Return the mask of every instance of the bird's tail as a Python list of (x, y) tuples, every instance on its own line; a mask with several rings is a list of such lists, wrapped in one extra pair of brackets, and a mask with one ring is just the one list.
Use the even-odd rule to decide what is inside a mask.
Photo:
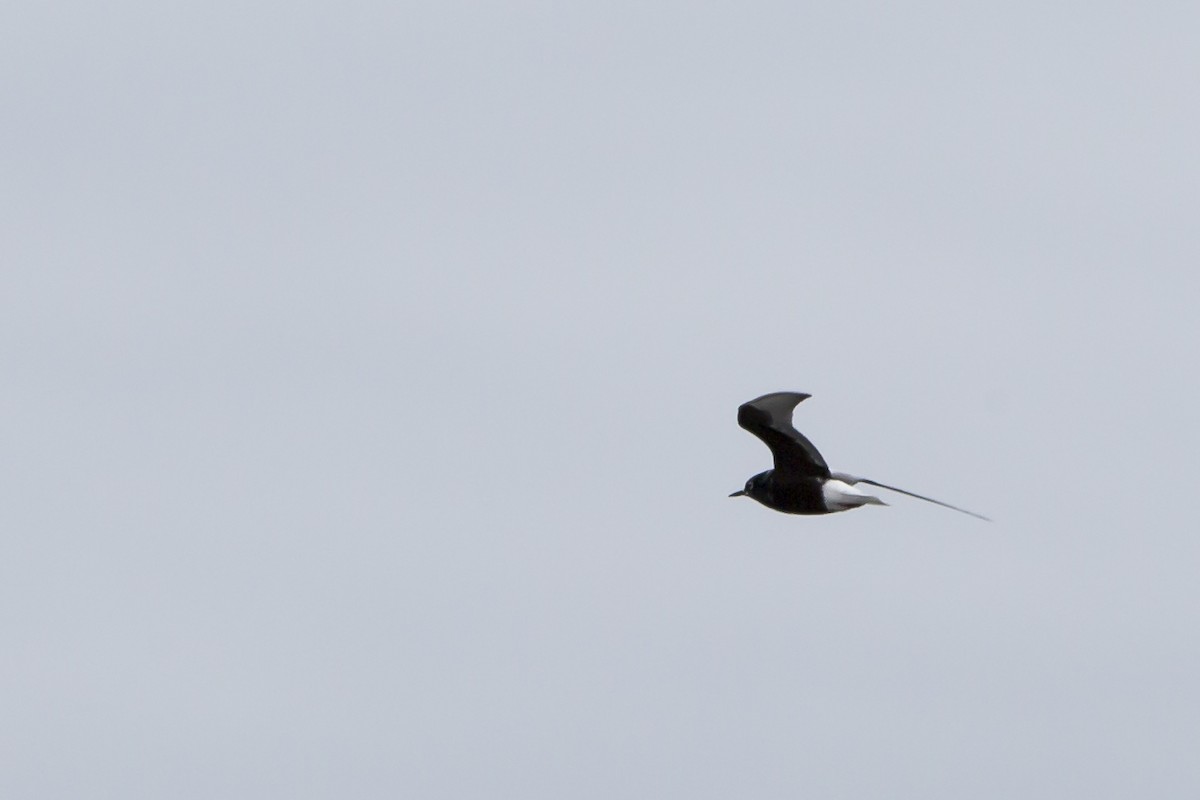
[(827, 509), (831, 511), (841, 511), (859, 507), (865, 505), (888, 505), (877, 497), (868, 494), (841, 480), (833, 479), (825, 482), (822, 487), (823, 499)]

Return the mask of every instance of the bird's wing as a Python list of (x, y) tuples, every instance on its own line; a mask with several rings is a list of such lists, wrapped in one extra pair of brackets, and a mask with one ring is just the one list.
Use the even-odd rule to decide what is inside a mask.
[(944, 502), (872, 480), (843, 473), (832, 473), (831, 477), (853, 485), (859, 483), (863, 483), (896, 492), (942, 506), (977, 518), (986, 521), (991, 521), (988, 517)]
[(740, 406), (738, 410), (738, 424), (764, 442), (772, 452), (776, 471), (783, 474), (824, 478), (829, 476), (829, 468), (819, 452), (812, 443), (795, 429), (792, 423), (792, 414), (796, 405), (811, 395), (793, 392), (778, 392), (765, 395)]

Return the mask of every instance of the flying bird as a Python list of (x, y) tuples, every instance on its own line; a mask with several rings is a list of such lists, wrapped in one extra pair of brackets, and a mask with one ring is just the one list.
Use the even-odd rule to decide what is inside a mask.
[(764, 442), (773, 454), (774, 468), (750, 477), (743, 489), (732, 493), (730, 497), (748, 496), (771, 509), (787, 513), (813, 515), (839, 512), (866, 505), (888, 505), (883, 501), (856, 488), (858, 484), (867, 484), (920, 499), (988, 521), (985, 516), (950, 504), (865, 478), (831, 471), (815, 446), (792, 425), (794, 407), (812, 395), (795, 392), (777, 392), (764, 395), (740, 406), (738, 410), (738, 424)]

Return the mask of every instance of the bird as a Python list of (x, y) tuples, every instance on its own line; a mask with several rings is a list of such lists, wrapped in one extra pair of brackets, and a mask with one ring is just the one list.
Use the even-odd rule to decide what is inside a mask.
[(884, 501), (857, 488), (858, 484), (866, 484), (920, 499), (987, 521), (988, 517), (938, 500), (869, 479), (840, 472), (832, 472), (816, 447), (792, 425), (792, 417), (796, 406), (812, 395), (798, 392), (773, 392), (742, 404), (738, 410), (738, 425), (766, 443), (773, 455), (774, 467), (751, 477), (742, 489), (732, 493), (729, 497), (747, 496), (774, 510), (790, 514), (813, 515), (834, 513), (869, 505), (888, 505)]

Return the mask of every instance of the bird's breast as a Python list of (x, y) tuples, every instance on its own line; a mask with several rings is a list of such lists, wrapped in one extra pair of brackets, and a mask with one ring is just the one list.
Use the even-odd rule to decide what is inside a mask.
[(796, 514), (820, 514), (829, 513), (823, 498), (821, 482), (816, 479), (804, 477), (784, 478), (775, 473), (767, 486), (766, 496), (761, 499), (764, 505), (779, 511)]

